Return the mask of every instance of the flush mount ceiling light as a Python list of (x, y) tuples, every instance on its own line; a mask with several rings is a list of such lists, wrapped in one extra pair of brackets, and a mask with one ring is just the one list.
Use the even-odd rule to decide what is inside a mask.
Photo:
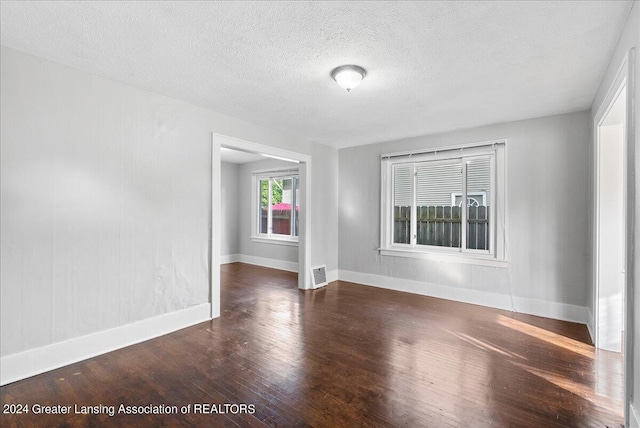
[(340, 87), (347, 90), (347, 92), (359, 85), (366, 75), (366, 71), (361, 67), (354, 65), (344, 65), (334, 69), (331, 73), (331, 77), (335, 80)]

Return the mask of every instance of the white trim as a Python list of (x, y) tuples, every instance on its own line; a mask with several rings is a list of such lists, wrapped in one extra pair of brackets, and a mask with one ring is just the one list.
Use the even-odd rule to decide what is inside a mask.
[[(465, 200), (465, 204), (461, 207), (461, 236), (460, 250), (461, 254), (467, 250), (467, 234), (469, 233), (468, 214), (467, 203)], [(465, 199), (467, 198), (467, 189), (468, 185), (467, 180), (467, 175), (468, 171), (467, 164), (467, 158), (463, 157), (460, 160), (460, 164), (462, 171), (462, 193)], [(495, 218), (491, 217), (489, 227), (491, 232), (494, 228)], [(491, 192), (495, 194), (495, 191), (492, 187)], [(490, 249), (493, 249), (494, 245), (490, 245)]]
[(310, 160), (310, 156), (287, 150), (261, 144), (221, 134), (215, 133), (214, 134), (222, 146), (234, 149), (239, 149), (251, 153), (259, 153), (271, 158), (297, 163), (298, 162), (306, 162)]
[(381, 159), (387, 158), (409, 156), (413, 157), (416, 156), (430, 154), (436, 154), (444, 152), (457, 150), (462, 151), (469, 151), (469, 149), (482, 148), (499, 144), (506, 144), (506, 138), (499, 139), (480, 142), (465, 143), (463, 144), (447, 146), (429, 149), (407, 151), (388, 153), (381, 154)]
[(286, 261), (275, 259), (247, 255), (239, 254), (238, 262), (271, 268), (281, 270), (292, 272), (298, 272), (299, 264), (295, 262)]
[[(600, 259), (599, 255), (600, 239), (600, 217), (599, 213), (600, 199), (600, 165), (599, 158), (600, 146), (599, 129), (607, 115), (623, 89), (627, 89), (627, 113), (625, 135), (625, 140), (623, 148), (623, 162), (626, 169), (629, 131), (631, 117), (628, 113), (631, 100), (629, 90), (628, 80), (629, 76), (629, 60), (630, 54), (626, 53), (611, 84), (594, 117), (593, 126), (593, 169), (594, 173), (593, 182), (593, 209), (592, 276), (594, 328), (594, 342), (596, 347), (600, 347), (598, 322), (599, 312), (599, 273)], [(623, 192), (623, 198), (626, 198), (628, 172), (624, 170), (625, 188)], [(625, 315), (623, 322), (623, 330), (627, 332), (627, 316)], [(626, 216), (629, 204), (624, 200), (624, 212)], [(625, 240), (625, 253), (628, 253), (627, 243)], [(623, 229), (628, 231), (628, 225), (624, 224)], [(625, 278), (625, 290), (629, 287)], [(630, 355), (625, 354), (625, 360)]]
[(632, 152), (636, 142), (635, 105), (638, 101), (636, 97), (635, 64), (635, 49), (631, 48), (625, 54), (609, 87), (594, 116), (592, 133), (593, 143), (593, 158), (592, 166), (594, 173), (592, 179), (593, 209), (592, 224), (592, 275), (591, 282), (593, 298), (594, 332), (596, 347), (598, 347), (599, 285), (599, 219), (598, 215), (599, 199), (599, 164), (598, 160), (599, 146), (599, 128), (619, 94), (622, 87), (626, 85), (626, 121), (624, 155), (624, 186), (625, 210), (624, 227), (626, 231), (625, 250), (625, 270), (626, 274), (624, 287), (626, 304), (624, 310), (623, 328), (624, 332), (624, 346), (625, 412), (625, 421), (631, 426), (640, 427), (640, 423), (631, 403), (633, 388), (633, 377), (638, 375), (634, 371), (634, 360), (633, 356), (634, 342), (633, 316), (634, 306), (632, 287), (636, 273), (634, 269), (634, 244), (633, 229), (635, 214), (635, 185), (633, 173), (635, 169), (635, 158)]
[(268, 244), (292, 246), (298, 247), (299, 242), (297, 237), (293, 238), (280, 238), (275, 235), (267, 235), (263, 236), (253, 236), (249, 238), (253, 242)]
[(298, 166), (294, 167), (285, 167), (253, 170), (251, 174), (260, 178), (275, 178), (282, 177), (295, 176), (299, 175), (299, 170)]
[(241, 261), (240, 260), (240, 254), (232, 254), (228, 255), (221, 255), (220, 258), (220, 265), (233, 263)]
[(448, 252), (444, 251), (436, 252), (427, 252), (418, 250), (404, 249), (394, 247), (387, 249), (379, 249), (380, 256), (388, 256), (413, 258), (437, 261), (442, 261), (486, 266), (506, 268), (509, 261), (497, 259), (492, 256), (479, 254), (477, 256), (472, 253), (466, 252), (454, 251)]
[(445, 286), (437, 284), (350, 271), (339, 270), (339, 280), (382, 288), (473, 304), (499, 309), (573, 322), (586, 323), (588, 319), (588, 308), (569, 304), (514, 297), (513, 302), (508, 294), (490, 292)]
[(640, 428), (640, 417), (638, 413), (632, 403), (630, 403), (629, 406), (629, 428)]
[(587, 325), (589, 309), (585, 306), (581, 306), (558, 302), (545, 301), (534, 299), (513, 296), (515, 312), (528, 314), (548, 318), (578, 323)]
[[(295, 221), (298, 214), (295, 207), (300, 205), (293, 184), (300, 185), (300, 178), (299, 167), (294, 169), (281, 170), (275, 169), (271, 169), (256, 171), (252, 171), (252, 195), (251, 210), (252, 214), (251, 240), (257, 242), (269, 243), (268, 240), (286, 241), (282, 245), (293, 245), (297, 246), (298, 236), (294, 235), (293, 236)], [(277, 178), (291, 179), (292, 183), (291, 210), (291, 222), (290, 233), (287, 235), (276, 234), (272, 233), (272, 227), (273, 215), (270, 202), (268, 208), (267, 234), (260, 232), (261, 214), (261, 196), (260, 181), (268, 181), (268, 201), (272, 201), (273, 193), (272, 181)]]
[(220, 270), (218, 267), (220, 263), (221, 250), (218, 240), (221, 235), (222, 228), (221, 221), (221, 206), (219, 202), (221, 199), (221, 155), (220, 151), (221, 147), (220, 140), (216, 135), (212, 133), (211, 140), (211, 198), (209, 207), (211, 224), (209, 230), (209, 280), (210, 316), (212, 319), (220, 317)]
[(303, 182), (305, 191), (300, 194), (301, 199), (299, 203), (301, 210), (299, 220), (299, 262), (303, 264), (299, 266), (300, 270), (303, 274), (298, 276), (298, 287), (302, 289), (307, 289), (311, 287), (311, 278), (309, 268), (311, 265), (311, 245), (312, 204), (311, 199), (312, 189), (311, 185), (312, 169), (311, 157), (307, 156), (304, 164), (301, 164), (300, 178)]
[(624, 80), (626, 80), (628, 76), (629, 52), (627, 52), (623, 58), (619, 67), (616, 73), (616, 76), (612, 82), (594, 117), (594, 125), (597, 127), (601, 122), (603, 117), (606, 116), (611, 107), (611, 102), (616, 98), (619, 93), (620, 86), (622, 86)]
[[(627, 205), (626, 220), (628, 234), (626, 244), (627, 253), (626, 268), (626, 307), (624, 328), (625, 332), (625, 349), (624, 353), (625, 369), (624, 373), (625, 379), (625, 403), (629, 403), (629, 421), (633, 420), (636, 427), (640, 428), (640, 417), (632, 403), (634, 384), (635, 379), (640, 375), (634, 365), (637, 360), (637, 354), (634, 359), (634, 347), (637, 348), (636, 333), (634, 326), (634, 316), (639, 316), (634, 301), (635, 292), (632, 285), (636, 282), (637, 274), (635, 267), (636, 251), (639, 251), (636, 247), (634, 224), (637, 214), (634, 202), (638, 195), (638, 190), (635, 184), (635, 175), (637, 171), (636, 158), (638, 140), (637, 137), (640, 124), (636, 123), (637, 111), (639, 102), (637, 86), (640, 82), (636, 81), (636, 48), (631, 48), (627, 54), (628, 65), (627, 94), (627, 127), (626, 131), (627, 169)], [(636, 396), (640, 391), (635, 391)]]
[(122, 326), (63, 341), (42, 347), (6, 356), (0, 359), (0, 384), (3, 385), (33, 376), (109, 352), (154, 338), (206, 321), (210, 319), (210, 303), (204, 303), (181, 310), (157, 316)]
[(406, 279), (397, 278), (351, 271), (339, 270), (339, 280), (388, 289), (461, 302), (474, 304), (507, 310), (511, 310), (511, 302), (509, 296), (505, 294), (485, 292), (474, 290), (445, 286), (437, 284)]

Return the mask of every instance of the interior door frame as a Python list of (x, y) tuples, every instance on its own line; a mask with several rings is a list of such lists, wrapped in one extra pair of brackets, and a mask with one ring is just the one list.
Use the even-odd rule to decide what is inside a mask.
[(593, 121), (593, 169), (594, 173), (593, 188), (593, 241), (592, 245), (593, 263), (592, 279), (593, 289), (593, 337), (596, 348), (599, 348), (598, 337), (599, 297), (599, 208), (600, 204), (599, 185), (600, 179), (599, 150), (600, 146), (599, 129), (614, 103), (622, 90), (626, 91), (626, 117), (625, 121), (623, 155), (624, 170), (623, 174), (624, 186), (623, 194), (624, 204), (623, 230), (626, 237), (624, 241), (624, 290), (625, 302), (623, 322), (624, 335), (623, 352), (624, 363), (625, 401), (625, 424), (629, 421), (629, 413), (633, 383), (633, 363), (632, 359), (633, 345), (634, 292), (633, 288), (634, 274), (633, 268), (634, 254), (632, 229), (635, 216), (634, 200), (635, 196), (635, 186), (632, 173), (635, 169), (634, 149), (635, 145), (635, 129), (633, 105), (635, 91), (634, 72), (635, 51), (631, 49), (625, 55), (614, 79), (599, 107)]
[(298, 288), (303, 289), (311, 289), (310, 269), (311, 265), (311, 216), (312, 212), (310, 200), (311, 190), (311, 177), (312, 157), (304, 154), (261, 144), (213, 132), (211, 143), (211, 179), (212, 185), (211, 198), (211, 219), (209, 243), (210, 262), (210, 290), (211, 318), (220, 317), (220, 245), (214, 245), (213, 238), (220, 236), (221, 226), (221, 208), (218, 201), (220, 201), (221, 159), (220, 151), (221, 147), (231, 148), (253, 153), (259, 153), (299, 162), (299, 172), (302, 189), (299, 203), (300, 207), (298, 253)]

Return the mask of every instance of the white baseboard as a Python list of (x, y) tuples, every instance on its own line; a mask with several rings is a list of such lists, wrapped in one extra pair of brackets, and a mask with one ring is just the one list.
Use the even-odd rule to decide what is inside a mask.
[(389, 289), (462, 302), (508, 310), (512, 310), (509, 296), (501, 294), (485, 292), (474, 290), (450, 287), (424, 282), (349, 271), (339, 270), (339, 277), (340, 280)]
[(640, 428), (640, 417), (638, 413), (634, 407), (632, 403), (629, 406), (629, 428)]
[(227, 264), (236, 262), (240, 261), (240, 254), (233, 254), (229, 255), (221, 255), (220, 258), (220, 264)]
[(339, 270), (339, 279), (345, 281), (433, 297), (523, 313), (549, 318), (581, 323), (586, 323), (588, 319), (588, 308), (568, 304), (516, 297), (512, 300), (509, 295), (505, 294), (460, 288), (412, 280), (396, 278), (350, 271)]
[(517, 297), (514, 297), (515, 312), (523, 313), (548, 318), (584, 324), (588, 323), (588, 315), (589, 309), (585, 307), (564, 303)]
[(293, 272), (298, 272), (298, 263), (280, 260), (247, 255), (239, 254), (236, 261), (244, 263), (266, 267)]
[(338, 280), (339, 274), (338, 275), (338, 270), (330, 270), (332, 271), (327, 271), (326, 276), (327, 274), (327, 282), (330, 283)]
[(34, 349), (6, 356), (0, 359), (0, 385), (4, 385), (90, 358), (182, 329), (210, 319), (211, 303), (204, 303), (186, 309), (157, 316), (126, 325), (71, 339)]

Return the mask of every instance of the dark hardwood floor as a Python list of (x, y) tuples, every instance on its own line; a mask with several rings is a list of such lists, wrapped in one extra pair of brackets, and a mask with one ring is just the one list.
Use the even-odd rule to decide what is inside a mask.
[[(176, 406), (177, 414), (151, 415), (117, 414), (71, 415), (1, 414), (1, 427), (24, 426), (213, 426), (346, 427), (369, 426), (439, 427), (610, 427), (622, 425), (622, 356), (593, 349), (585, 326), (342, 282), (314, 291), (298, 291), (296, 274), (238, 263), (222, 266), (222, 317), (139, 344), (2, 387), (2, 404), (12, 403), (73, 406), (117, 406), (170, 406)], [(216, 404), (218, 413), (194, 414), (195, 403)], [(188, 414), (180, 414), (181, 406), (192, 405)], [(243, 414), (240, 404), (248, 405)]]

